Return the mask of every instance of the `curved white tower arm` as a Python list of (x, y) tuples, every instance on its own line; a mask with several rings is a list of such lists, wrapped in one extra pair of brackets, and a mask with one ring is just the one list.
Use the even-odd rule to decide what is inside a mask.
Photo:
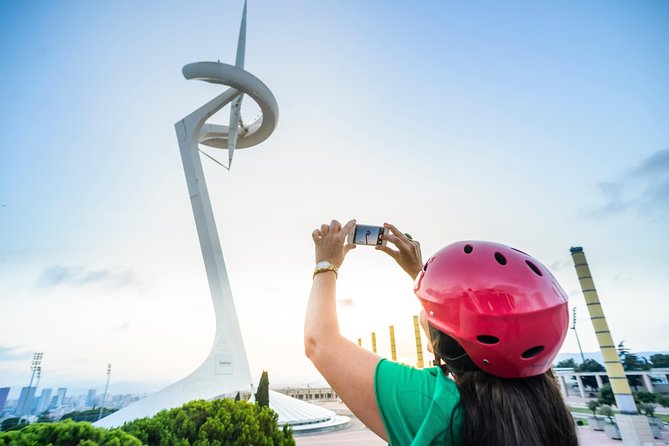
[[(267, 86), (256, 77), (244, 70), (231, 65), (215, 62), (196, 62), (184, 66), (182, 72), (187, 79), (195, 79), (213, 83), (227, 85), (238, 91), (248, 95), (257, 103), (261, 110), (261, 116), (247, 126), (247, 131), (238, 137), (237, 144), (238, 149), (254, 146), (267, 139), (276, 127), (278, 118), (278, 106), (275, 98)], [(207, 124), (207, 137), (199, 139), (201, 143), (212, 147), (227, 149), (228, 127)], [(202, 118), (202, 123), (228, 103), (220, 103), (220, 98), (227, 93), (224, 93), (203, 106), (184, 119), (194, 124)], [(211, 112), (203, 115), (199, 112), (212, 106)]]
[[(215, 62), (200, 62), (185, 65), (182, 72), (187, 79), (197, 79), (231, 87), (175, 124), (176, 131), (190, 198), (216, 317), (216, 335), (209, 355), (198, 368), (184, 379), (161, 390), (98, 421), (95, 425), (106, 427), (118, 426), (136, 418), (151, 416), (161, 410), (174, 407), (195, 399), (210, 399), (223, 395), (233, 395), (238, 391), (252, 391), (252, 380), (212, 208), (203, 171), (198, 147), (200, 143), (229, 150), (230, 162), (235, 148), (251, 147), (267, 139), (276, 127), (278, 116), (278, 105), (270, 90), (257, 78), (243, 69), (245, 30), (245, 12), (236, 59), (243, 66), (236, 66)], [(260, 107), (262, 115), (247, 127), (244, 132), (239, 132), (239, 108), (243, 94), (250, 96)], [(231, 112), (231, 121), (229, 127), (205, 123), (211, 116), (233, 101), (237, 101), (237, 108)]]

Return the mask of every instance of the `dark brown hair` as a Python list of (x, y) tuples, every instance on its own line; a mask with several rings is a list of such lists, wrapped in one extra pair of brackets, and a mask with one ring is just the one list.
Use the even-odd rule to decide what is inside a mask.
[(526, 378), (502, 378), (491, 375), (467, 364), (463, 368), (460, 363), (453, 367), (448, 366), (449, 357), (457, 358), (457, 362), (462, 362), (462, 347), (451, 337), (435, 329), (430, 327), (433, 348), (436, 356), (446, 361), (442, 368), (445, 373), (452, 372), (461, 395), (460, 403), (464, 418), (462, 437), (464, 446), (518, 446), (578, 446), (578, 441), (574, 421), (561, 395), (557, 381), (550, 370), (543, 374)]

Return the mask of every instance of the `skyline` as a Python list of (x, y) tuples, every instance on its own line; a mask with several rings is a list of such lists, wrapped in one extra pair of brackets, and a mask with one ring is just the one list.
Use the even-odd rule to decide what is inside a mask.
[[(312, 229), (333, 218), (376, 224), (390, 221), (422, 242), (424, 258), (452, 241), (471, 238), (502, 241), (535, 256), (553, 271), (578, 311), (577, 329), (585, 352), (597, 348), (569, 252), (570, 246), (584, 246), (615, 342), (624, 341), (632, 351), (666, 351), (669, 328), (661, 311), (668, 286), (665, 255), (669, 242), (669, 87), (668, 5), (647, 1), (635, 6), (605, 2), (536, 5), (518, 2), (503, 5), (422, 3), (414, 5), (293, 2), (289, 7), (256, 0), (249, 3), (246, 67), (264, 81), (276, 96), (282, 113), (275, 135), (258, 147), (238, 152), (231, 172), (202, 159), (253, 378), (267, 368), (274, 382), (313, 381), (319, 377), (302, 352), (301, 326), (313, 268)], [(203, 59), (233, 63), (242, 2), (207, 2), (196, 12), (177, 2), (94, 4), (72, 1), (57, 5), (30, 3), (2, 5), (0, 39), (4, 60), (0, 67), (4, 143), (0, 163), (0, 375), (25, 387), (25, 355), (44, 350), (45, 383), (67, 377), (84, 381), (103, 375), (107, 363), (113, 363), (119, 381), (173, 383), (195, 369), (209, 350), (214, 331), (213, 312), (173, 129), (174, 123), (220, 90), (183, 80), (181, 66)], [(385, 355), (387, 325), (395, 325), (399, 359), (412, 356), (411, 318), (419, 309), (408, 278), (383, 254), (362, 246), (349, 254), (339, 278), (340, 325), (347, 337), (368, 347), (370, 333), (376, 330), (380, 353)], [(561, 351), (578, 352), (572, 330)], [(250, 100), (244, 104), (245, 120), (255, 114)], [(208, 151), (223, 160), (226, 153)]]

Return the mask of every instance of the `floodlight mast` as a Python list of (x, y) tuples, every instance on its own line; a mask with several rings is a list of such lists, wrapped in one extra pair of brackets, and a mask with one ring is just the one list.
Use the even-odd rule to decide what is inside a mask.
[(41, 373), (41, 363), (43, 356), (43, 352), (33, 353), (33, 357), (31, 365), (31, 378), (27, 390), (22, 406), (19, 411), (18, 416), (20, 422), (23, 416), (25, 411), (26, 405), (31, 398), (30, 394), (32, 386), (33, 381), (37, 372), (38, 378), (38, 383), (35, 387), (35, 393), (38, 386)]
[[(270, 136), (276, 127), (278, 116), (278, 106), (275, 98), (267, 86), (255, 76), (244, 70), (246, 27), (246, 2), (242, 18), (237, 49), (236, 66), (217, 62), (198, 62), (185, 65), (182, 71), (185, 78), (201, 80), (230, 87), (176, 123), (175, 127), (190, 199), (214, 308), (216, 323), (216, 334), (210, 353), (202, 364), (187, 377), (147, 397), (96, 422), (95, 426), (112, 427), (137, 418), (151, 416), (163, 409), (175, 407), (195, 399), (210, 399), (223, 395), (233, 395), (240, 391), (252, 390), (252, 380), (213, 212), (200, 157), (200, 144), (219, 149), (227, 149), (230, 163), (235, 150), (254, 146), (262, 142)], [(243, 95), (247, 95), (256, 102), (262, 114), (239, 132), (241, 99)], [(205, 123), (217, 112), (232, 102), (230, 126)]]
[(582, 360), (582, 363), (585, 364), (585, 358), (582, 349), (580, 341), (576, 328), (576, 307), (574, 307), (573, 310), (573, 322), (572, 327), (571, 327), (574, 331)]

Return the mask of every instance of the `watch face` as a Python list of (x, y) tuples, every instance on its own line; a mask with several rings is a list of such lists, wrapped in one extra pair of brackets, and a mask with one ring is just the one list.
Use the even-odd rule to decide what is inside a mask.
[(328, 268), (326, 267), (330, 266), (330, 262), (328, 261), (321, 261), (316, 264), (316, 268), (321, 269)]

